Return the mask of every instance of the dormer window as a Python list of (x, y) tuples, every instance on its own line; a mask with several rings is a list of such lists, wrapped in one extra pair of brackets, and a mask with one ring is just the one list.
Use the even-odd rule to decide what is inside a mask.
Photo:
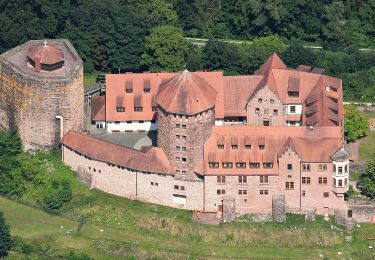
[(224, 145), (222, 144), (218, 144), (218, 149), (224, 149)]
[(263, 101), (262, 97), (261, 99), (260, 97), (258, 100), (258, 103), (262, 103)]
[(142, 96), (140, 95), (138, 95), (134, 97), (134, 111), (137, 112), (143, 112)]
[(238, 145), (232, 145), (232, 147), (231, 145), (232, 149), (236, 150), (237, 148), (238, 150)]
[(125, 92), (128, 93), (133, 93), (133, 87), (132, 80), (127, 80), (125, 86)]
[(137, 112), (143, 112), (143, 107), (134, 107), (134, 111)]
[(149, 88), (144, 88), (144, 93), (150, 93), (151, 91), (151, 89)]
[(299, 97), (299, 92), (296, 92), (288, 91), (288, 96), (291, 97)]
[(260, 163), (256, 163), (252, 162), (251, 164), (250, 162), (250, 168), (260, 168)]
[(251, 145), (247, 145), (249, 144), (245, 145), (245, 149), (251, 149)]
[(158, 112), (158, 107), (152, 107), (152, 111), (156, 112), (157, 110)]
[(125, 112), (125, 107), (117, 107), (116, 110), (118, 112)]
[(223, 168), (232, 168), (233, 167), (233, 163), (231, 162), (223, 162), (222, 164)]
[(242, 162), (237, 162), (236, 164), (236, 168), (246, 168), (246, 163)]
[(263, 163), (263, 168), (268, 168), (266, 169), (273, 168), (273, 163)]
[(209, 168), (219, 168), (219, 163), (217, 162), (209, 162)]
[(265, 146), (266, 145), (259, 145), (258, 148), (259, 146), (259, 150), (264, 150)]

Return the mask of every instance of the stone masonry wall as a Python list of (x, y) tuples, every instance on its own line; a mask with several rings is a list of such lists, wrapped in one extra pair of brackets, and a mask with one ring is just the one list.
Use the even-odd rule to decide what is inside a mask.
[[(263, 125), (263, 120), (268, 120), (271, 126), (284, 126), (286, 123), (284, 116), (283, 104), (282, 103), (276, 94), (271, 91), (268, 87), (264, 87), (264, 88), (258, 91), (247, 104), (247, 125)], [(254, 113), (256, 108), (261, 109), (259, 114)], [(274, 110), (277, 110), (277, 115), (274, 115)], [(260, 104), (259, 99), (263, 99)], [(271, 98), (274, 101), (271, 104)]]
[[(73, 170), (85, 171), (91, 174), (92, 178), (91, 184), (91, 188), (95, 188), (115, 195), (143, 201), (167, 206), (192, 210), (199, 210), (203, 209), (203, 181), (193, 181), (177, 179), (170, 175), (159, 173), (152, 173), (133, 170), (99, 161), (84, 156), (64, 146), (62, 147), (63, 155), (63, 159), (64, 163), (72, 167)], [(182, 197), (186, 198), (186, 204), (179, 204), (174, 202), (174, 197)]]
[(18, 128), (19, 134), (23, 144), (24, 149), (28, 150), (41, 149), (48, 149), (59, 144), (60, 138), (60, 123), (54, 116), (63, 116), (64, 120), (64, 134), (71, 129), (79, 130), (83, 125), (84, 112), (83, 107), (83, 72), (82, 65), (77, 74), (73, 77), (72, 81), (53, 79), (31, 78), (16, 69), (11, 65), (0, 58), (0, 114), (2, 117), (0, 121), (1, 128), (8, 129), (14, 126)]
[[(171, 163), (177, 171), (175, 176), (178, 178), (194, 180), (196, 177), (193, 169), (203, 160), (203, 147), (211, 133), (211, 129), (214, 124), (214, 110), (212, 109), (194, 116), (173, 115), (166, 112), (161, 108), (159, 108), (158, 117), (158, 130), (157, 145), (164, 150)], [(185, 141), (182, 136), (187, 136)], [(187, 158), (185, 163), (182, 158)], [(186, 151), (182, 150), (185, 146)], [(177, 162), (176, 157), (180, 159)], [(175, 126), (179, 124), (179, 128)], [(177, 146), (181, 148), (177, 150)], [(186, 174), (182, 173), (186, 170)]]

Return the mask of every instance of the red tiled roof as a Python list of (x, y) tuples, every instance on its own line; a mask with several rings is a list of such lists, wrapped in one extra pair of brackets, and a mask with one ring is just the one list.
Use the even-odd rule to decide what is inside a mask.
[(34, 61), (35, 61), (36, 58), (40, 59), (40, 63), (42, 64), (51, 65), (64, 61), (64, 53), (60, 48), (53, 44), (48, 44), (44, 45), (36, 45), (30, 46), (27, 52), (27, 56)]
[(276, 53), (273, 53), (266, 61), (255, 73), (257, 75), (264, 75), (268, 73), (269, 73), (270, 70), (275, 69), (287, 69), (287, 67)]
[(166, 173), (173, 174), (174, 170), (171, 166), (167, 157), (162, 149), (154, 147), (140, 151), (109, 142), (87, 135), (72, 131), (70, 131), (61, 139), (61, 144), (73, 150), (91, 158), (101, 161), (117, 165), (136, 170), (159, 173)]
[(94, 96), (92, 97), (91, 106), (91, 120), (94, 121), (105, 121), (105, 96)]
[(264, 76), (262, 75), (256, 75), (252, 76), (225, 76), (224, 79), (224, 113), (226, 117), (235, 116), (246, 116), (246, 110), (247, 100), (250, 94), (254, 92), (255, 89)]
[[(329, 162), (332, 155), (341, 148), (342, 144), (341, 133), (341, 127), (322, 127), (310, 129), (309, 127), (263, 126), (214, 126), (210, 137), (204, 147), (204, 155), (203, 168), (205, 174), (260, 174), (264, 173), (271, 174), (278, 174), (277, 158), (289, 148), (296, 152), (303, 162)], [(262, 165), (256, 169), (249, 168), (243, 169), (234, 167), (236, 162), (242, 162), (245, 158), (247, 162), (258, 163), (273, 163), (273, 169), (262, 168)], [(212, 169), (208, 167), (208, 154), (210, 154), (210, 160), (216, 159), (220, 166), (218, 169)], [(227, 169), (221, 167), (221, 162), (233, 162), (233, 168)], [(231, 149), (233, 137), (238, 139), (238, 150)], [(217, 145), (220, 138), (224, 143), (224, 149), (219, 149)], [(245, 145), (249, 145), (251, 142), (251, 149), (246, 149)], [(260, 149), (259, 145), (264, 145), (264, 149)], [(215, 154), (222, 154), (222, 157)]]
[[(157, 105), (156, 96), (158, 92), (160, 84), (165, 83), (176, 75), (176, 73), (131, 73), (127, 74), (106, 74), (106, 117), (107, 121), (149, 120), (153, 120), (157, 113), (151, 109)], [(215, 105), (215, 118), (224, 118), (224, 106), (223, 83), (223, 76), (222, 72), (194, 72), (195, 75), (203, 79), (216, 90), (217, 94)], [(141, 95), (143, 110), (142, 112), (135, 112), (134, 108), (136, 97)], [(122, 98), (123, 105), (125, 108), (125, 112), (117, 112), (116, 109), (118, 96)], [(131, 89), (133, 93), (126, 93), (126, 89)], [(145, 92), (144, 89), (150, 89), (150, 93)]]
[(160, 85), (156, 100), (163, 109), (171, 113), (187, 115), (194, 115), (214, 107), (217, 95), (217, 91), (206, 81), (202, 78), (186, 70), (179, 73), (169, 80)]

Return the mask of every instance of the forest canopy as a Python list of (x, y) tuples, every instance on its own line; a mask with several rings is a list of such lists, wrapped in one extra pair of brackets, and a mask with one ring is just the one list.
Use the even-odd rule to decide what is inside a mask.
[[(349, 100), (368, 101), (375, 99), (375, 51), (359, 51), (360, 48), (375, 48), (375, 0), (362, 1), (352, 0), (343, 1), (333, 0), (319, 0), (315, 1), (299, 0), (131, 0), (0, 0), (0, 53), (31, 39), (54, 38), (66, 38), (71, 41), (84, 61), (85, 72), (101, 71), (107, 72), (180, 70), (184, 67), (191, 69), (222, 70), (229, 75), (251, 73), (273, 52), (278, 52), (289, 66), (294, 67), (301, 64), (323, 67), (327, 74), (343, 78), (345, 98)], [(183, 37), (196, 37), (212, 39), (203, 50), (186, 47), (191, 46)], [(221, 42), (216, 39), (232, 39), (249, 41), (252, 43), (232, 44)], [(302, 46), (322, 46), (324, 50), (313, 50)]]

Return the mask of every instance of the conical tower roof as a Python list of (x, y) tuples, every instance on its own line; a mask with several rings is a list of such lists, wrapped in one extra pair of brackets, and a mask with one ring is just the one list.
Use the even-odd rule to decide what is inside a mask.
[(29, 47), (27, 54), (28, 57), (34, 61), (35, 61), (36, 57), (40, 59), (40, 63), (48, 65), (51, 65), (64, 61), (64, 53), (60, 48), (53, 44), (49, 44), (45, 41), (43, 45), (39, 44), (40, 45), (34, 45)]
[(157, 103), (167, 112), (186, 115), (194, 115), (214, 107), (216, 99), (217, 92), (207, 81), (191, 72), (186, 70), (179, 73), (169, 80), (161, 84), (156, 98)]

